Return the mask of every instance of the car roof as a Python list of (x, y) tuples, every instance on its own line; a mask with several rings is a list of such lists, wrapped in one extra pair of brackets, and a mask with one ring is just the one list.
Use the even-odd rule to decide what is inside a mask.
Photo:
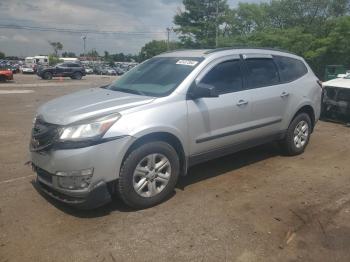
[(271, 55), (286, 56), (300, 59), (302, 58), (297, 55), (287, 51), (278, 49), (268, 48), (255, 48), (239, 47), (237, 48), (228, 48), (208, 49), (204, 49), (182, 50), (178, 50), (166, 52), (159, 55), (156, 57), (198, 57), (207, 58), (213, 56), (222, 56), (238, 54), (266, 54)]

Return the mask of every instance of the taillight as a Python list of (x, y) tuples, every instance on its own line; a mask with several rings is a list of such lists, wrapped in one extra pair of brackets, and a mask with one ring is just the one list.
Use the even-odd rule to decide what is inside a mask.
[(323, 89), (323, 85), (321, 80), (317, 80), (317, 84), (319, 85), (321, 89)]

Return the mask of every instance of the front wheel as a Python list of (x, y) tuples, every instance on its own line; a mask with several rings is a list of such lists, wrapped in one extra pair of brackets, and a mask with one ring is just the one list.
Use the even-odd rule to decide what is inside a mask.
[(52, 73), (48, 72), (45, 72), (43, 75), (43, 79), (47, 80), (51, 80), (53, 76)]
[(311, 121), (309, 115), (305, 113), (301, 113), (294, 118), (290, 124), (285, 139), (281, 141), (281, 145), (285, 153), (290, 156), (302, 154), (309, 142), (312, 128)]
[(118, 190), (121, 197), (126, 204), (135, 208), (146, 208), (156, 205), (160, 203), (170, 196), (174, 189), (179, 175), (180, 165), (179, 158), (173, 147), (165, 142), (157, 141), (158, 142), (147, 143), (142, 145), (131, 152), (123, 163), (121, 168), (118, 186)]

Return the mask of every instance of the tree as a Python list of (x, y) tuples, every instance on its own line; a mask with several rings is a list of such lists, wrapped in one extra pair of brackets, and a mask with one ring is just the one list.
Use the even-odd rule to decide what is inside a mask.
[(49, 43), (53, 49), (54, 50), (54, 54), (57, 58), (58, 56), (58, 51), (62, 50), (63, 48), (63, 44), (60, 42), (50, 42), (49, 40)]
[[(154, 40), (144, 45), (146, 46), (142, 47), (139, 57), (140, 61), (142, 61), (150, 58), (159, 54), (167, 51), (168, 50), (167, 41), (163, 40)], [(172, 50), (177, 48), (179, 46), (178, 43), (172, 42), (170, 42), (169, 46)]]
[(174, 18), (174, 24), (178, 26), (175, 30), (175, 32), (179, 33), (179, 38), (184, 45), (192, 47), (199, 47), (203, 48), (214, 47), (216, 46), (216, 37), (220, 30), (220, 26), (224, 25), (226, 14), (229, 10), (227, 0), (183, 0), (183, 4), (186, 10), (179, 10), (178, 14)]
[(4, 59), (6, 57), (5, 54), (6, 53), (0, 52), (0, 59)]
[(64, 57), (70, 57), (74, 58), (77, 57), (75, 53), (74, 52), (70, 52), (64, 51), (66, 52), (63, 52), (61, 56)]

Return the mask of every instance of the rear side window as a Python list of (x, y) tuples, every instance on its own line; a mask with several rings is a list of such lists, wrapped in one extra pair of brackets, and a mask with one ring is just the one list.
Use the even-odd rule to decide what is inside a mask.
[(275, 85), (280, 83), (279, 82), (279, 76), (276, 65), (275, 64), (273, 60), (268, 58), (256, 58), (252, 59), (249, 59), (245, 60), (247, 67), (248, 70), (247, 75), (249, 86), (249, 88), (256, 88)]
[(209, 85), (215, 86), (218, 94), (223, 94), (235, 92), (243, 90), (243, 82), (242, 75), (240, 67), (240, 60), (234, 60), (232, 61), (228, 61), (221, 63), (217, 65), (207, 73), (201, 81), (201, 82)]
[(308, 71), (304, 63), (300, 60), (288, 57), (279, 56), (275, 56), (274, 58), (279, 69), (279, 71), (282, 83), (291, 82), (298, 79), (305, 75)]

